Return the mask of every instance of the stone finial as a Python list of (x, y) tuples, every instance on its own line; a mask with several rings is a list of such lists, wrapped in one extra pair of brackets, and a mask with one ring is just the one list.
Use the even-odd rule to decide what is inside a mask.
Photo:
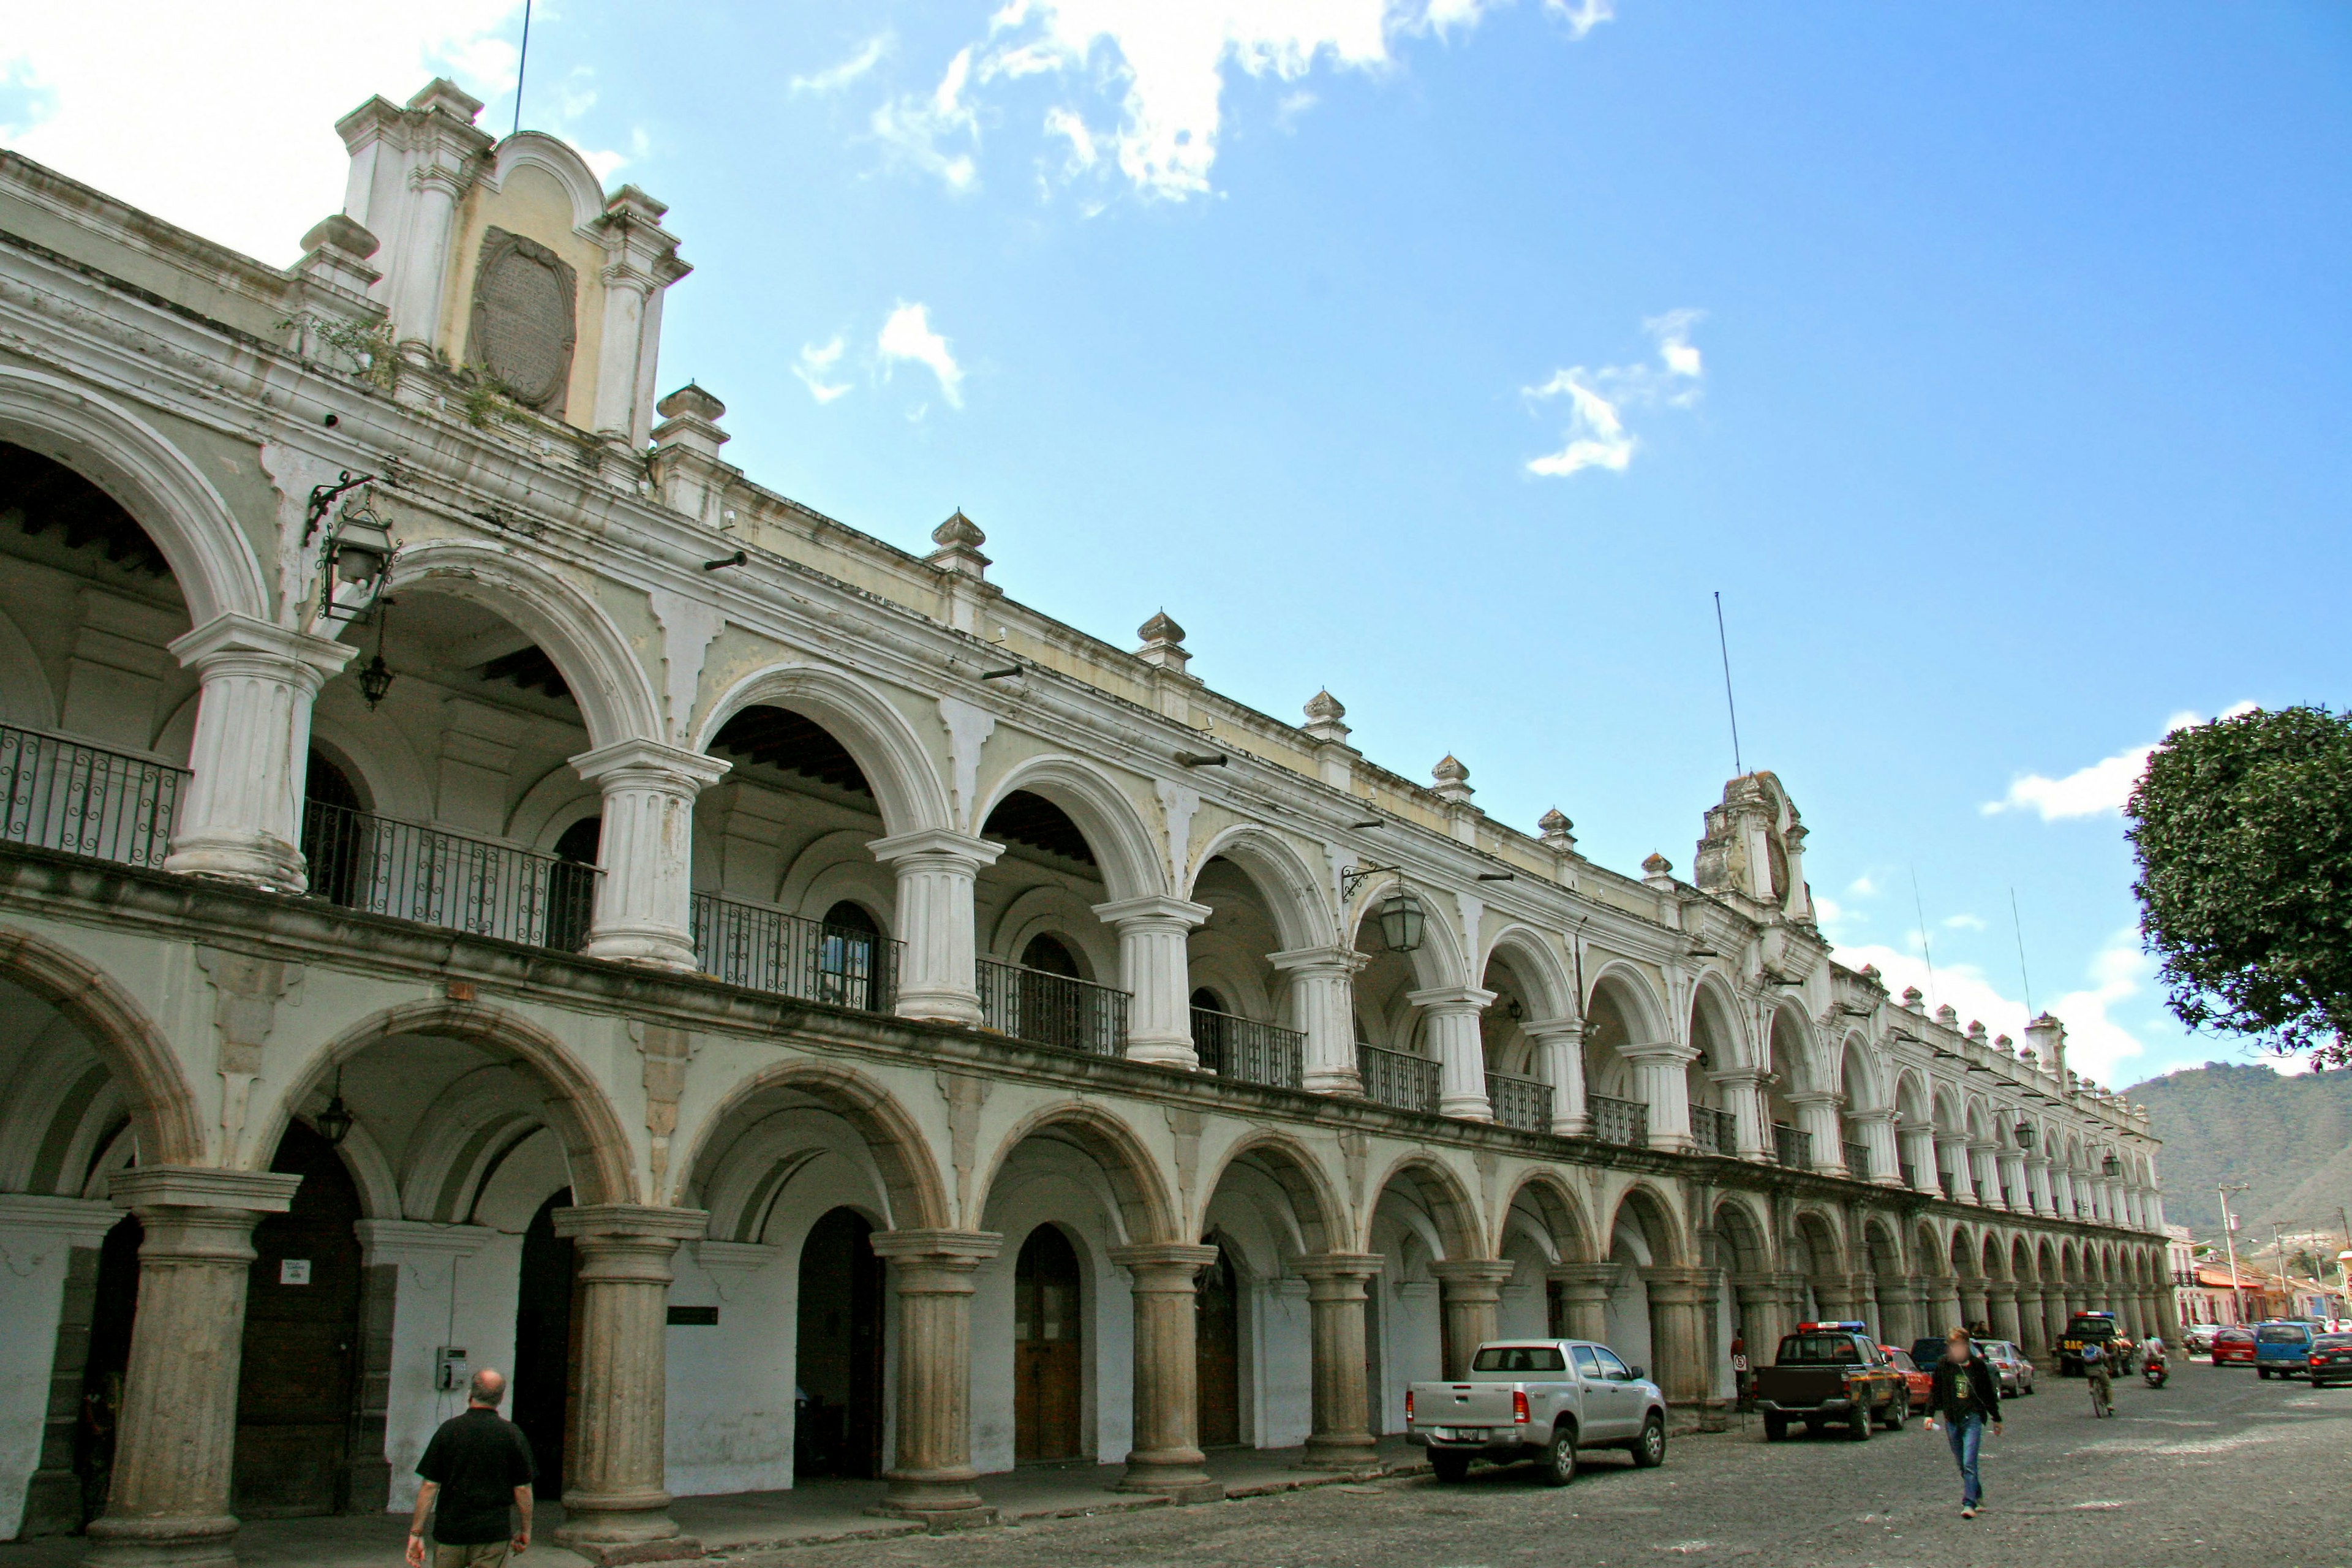
[(436, 78), (408, 100), (407, 108), (428, 112), (441, 110), (470, 126), (484, 105), (446, 78)]
[(1993, 1042), (1994, 1047), (2005, 1055), (2015, 1055), (2015, 1047), (2011, 1037), (2004, 1034), (1994, 1037)]
[(655, 406), (664, 421), (652, 431), (652, 437), (657, 447), (683, 448), (712, 458), (731, 437), (715, 423), (727, 412), (721, 401), (691, 381), (661, 399)]
[(1183, 628), (1161, 609), (1138, 629), (1143, 644), (1136, 652), (1145, 662), (1177, 674), (1184, 673), (1190, 656), (1181, 645), (1186, 633)]
[(1864, 978), (1874, 984), (1883, 984), (1883, 973), (1874, 964), (1865, 963), (1861, 972)]
[(1945, 1026), (1957, 1030), (1958, 1026), (1958, 1017), (1956, 1010), (1951, 1005), (1939, 1005), (1935, 1010), (1935, 1016), (1937, 1022)]
[(1547, 811), (1538, 820), (1541, 841), (1549, 847), (1565, 852), (1573, 850), (1576, 841), (1572, 834), (1573, 822), (1563, 813), (1555, 807)]
[(1925, 994), (1916, 986), (1907, 986), (1902, 994), (1901, 1005), (1905, 1011), (1925, 1016)]
[(1305, 704), (1304, 712), (1307, 721), (1303, 728), (1305, 732), (1318, 741), (1344, 742), (1351, 730), (1343, 721), (1346, 710), (1343, 705), (1324, 688)]
[(713, 423), (725, 416), (726, 405), (695, 382), (690, 382), (668, 395), (656, 403), (656, 411), (666, 418), (692, 417)]
[(1450, 804), (1466, 805), (1475, 792), (1467, 783), (1469, 770), (1449, 752), (1433, 768), (1434, 793)]
[(933, 542), (940, 547), (926, 558), (929, 564), (951, 573), (983, 581), (990, 560), (977, 547), (985, 542), (985, 534), (959, 509), (932, 531)]
[(1981, 1046), (1988, 1043), (1988, 1027), (1979, 1020), (1970, 1020), (1966, 1031), (1967, 1038), (1972, 1043)]
[(335, 213), (316, 225), (302, 237), (303, 256), (292, 269), (297, 275), (312, 281), (327, 284), (362, 297), (383, 274), (368, 261), (381, 247), (377, 237), (348, 216)]
[(1656, 889), (1668, 889), (1673, 886), (1673, 863), (1660, 853), (1654, 851), (1642, 862), (1645, 883)]

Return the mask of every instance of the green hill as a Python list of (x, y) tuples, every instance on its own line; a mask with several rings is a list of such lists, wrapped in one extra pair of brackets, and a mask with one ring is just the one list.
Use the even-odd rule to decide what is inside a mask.
[(2158, 1164), (2168, 1220), (2186, 1226), (2200, 1239), (2220, 1241), (2221, 1214), (2216, 1185), (2249, 1183), (2248, 1192), (2231, 1194), (2231, 1209), (2242, 1217), (2241, 1242), (2255, 1237), (2267, 1246), (2272, 1219), (2288, 1229), (2339, 1229), (2338, 1205), (2352, 1207), (2352, 1068), (2323, 1073), (2281, 1074), (2267, 1065), (2214, 1063), (2145, 1081), (2126, 1091), (2130, 1100), (2148, 1106), (2153, 1133), (2164, 1142)]

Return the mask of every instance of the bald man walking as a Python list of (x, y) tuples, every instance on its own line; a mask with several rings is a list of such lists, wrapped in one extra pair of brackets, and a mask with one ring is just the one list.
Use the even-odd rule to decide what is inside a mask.
[[(467, 1411), (441, 1425), (416, 1467), (422, 1480), (406, 1548), (409, 1568), (423, 1568), (426, 1561), (425, 1521), (432, 1515), (432, 1568), (499, 1568), (529, 1548), (536, 1470), (528, 1438), (497, 1413), (506, 1393), (506, 1380), (498, 1371), (485, 1368), (472, 1374)], [(509, 1502), (517, 1518), (509, 1520)]]

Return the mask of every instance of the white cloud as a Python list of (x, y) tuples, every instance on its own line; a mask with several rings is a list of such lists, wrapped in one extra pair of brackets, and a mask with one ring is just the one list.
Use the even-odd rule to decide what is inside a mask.
[[(1984, 804), (1979, 809), (1987, 816), (2032, 809), (2045, 822), (2119, 814), (2137, 783), (2157, 743), (2153, 742), (2123, 751), (2057, 779), (2032, 773), (2016, 776), (2002, 799)], [(2203, 721), (2195, 712), (2182, 711), (2166, 721), (2165, 733)], [(2243, 700), (2224, 710), (2221, 717), (2233, 717), (2254, 710), (2258, 704)]]
[(810, 92), (822, 94), (835, 92), (869, 74), (895, 46), (895, 36), (888, 29), (872, 37), (847, 58), (815, 72), (793, 77), (788, 84), (793, 93)]
[(886, 366), (892, 362), (905, 361), (921, 364), (931, 370), (939, 381), (942, 395), (950, 406), (961, 407), (961, 386), (964, 373), (952, 356), (948, 341), (930, 327), (925, 304), (902, 302), (895, 308), (878, 334), (877, 348)]
[(1860, 898), (1875, 897), (1879, 889), (1874, 879), (1867, 874), (1855, 877), (1847, 889), (1850, 895)]
[(1545, 0), (1545, 8), (1566, 21), (1574, 38), (1581, 39), (1601, 23), (1614, 18), (1613, 0)]
[(967, 137), (976, 148), (979, 135), (978, 117), (967, 96), (972, 67), (973, 49), (966, 47), (952, 58), (939, 85), (929, 97), (907, 96), (892, 100), (875, 110), (871, 122), (873, 133), (915, 167), (938, 177), (952, 190), (968, 191), (977, 184), (977, 161), (970, 152), (949, 152), (941, 142)]
[[(0, 30), (0, 80), (14, 84), (5, 117), (28, 121), (5, 131), (11, 149), (166, 219), (270, 262), (290, 262), (304, 231), (341, 206), (348, 163), (331, 123), (375, 93), (403, 101), (437, 74), (450, 76), (475, 96), (494, 100), (512, 89), (520, 0), (414, 0), (402, 5), (339, 7), (327, 32), (316, 4), (252, 0), (236, 6), (81, 0), (74, 5), (14, 5)], [(203, 114), (202, 134), (191, 134), (191, 113)]]
[(1524, 388), (1524, 396), (1538, 402), (1564, 395), (1570, 399), (1570, 415), (1561, 449), (1529, 460), (1528, 471), (1542, 477), (1565, 477), (1592, 467), (1624, 472), (1638, 447), (1638, 438), (1626, 428), (1624, 411), (1635, 407), (1691, 408), (1699, 399), (1705, 370), (1700, 351), (1689, 342), (1690, 331), (1705, 314), (1694, 309), (1679, 309), (1645, 321), (1643, 327), (1655, 341), (1660, 363), (1559, 370), (1543, 384)]
[(809, 344), (802, 346), (793, 368), (794, 374), (809, 389), (818, 405), (826, 405), (853, 390), (849, 383), (835, 383), (828, 379), (845, 351), (845, 339), (838, 334), (823, 345)]
[(1958, 913), (1946, 918), (1941, 923), (1946, 930), (1984, 931), (1988, 928), (1986, 921), (1971, 913)]
[(1069, 143), (1070, 151), (1065, 173), (1074, 174), (1090, 169), (1097, 163), (1099, 155), (1095, 137), (1079, 115), (1074, 110), (1057, 106), (1048, 110), (1044, 123), (1046, 134), (1062, 137)]

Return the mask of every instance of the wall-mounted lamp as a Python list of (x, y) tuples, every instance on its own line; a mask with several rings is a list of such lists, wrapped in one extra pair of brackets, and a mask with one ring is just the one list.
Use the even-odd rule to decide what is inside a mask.
[(339, 1065), (333, 1092), (328, 1104), (313, 1120), (314, 1128), (331, 1146), (338, 1146), (348, 1137), (355, 1120), (341, 1095), (341, 1068)]
[(375, 652), (366, 666), (360, 670), (356, 678), (362, 695), (371, 712), (376, 709), (393, 682), (394, 675), (384, 658), (383, 649), (389, 607), (394, 601), (386, 596), (377, 606), (378, 638)]
[(2032, 1149), (2033, 1142), (2033, 1130), (2030, 1124), (2021, 1121), (2014, 1128), (2015, 1136), (2021, 1148)]
[[(396, 550), (387, 525), (373, 506), (373, 490), (364, 490), (357, 503), (345, 502), (326, 522), (320, 557), (320, 616), (322, 620), (359, 620), (373, 610), (383, 592)], [(306, 540), (319, 527), (315, 519), (306, 531)], [(313, 507), (319, 506), (319, 491), (313, 491)], [(341, 489), (365, 481), (353, 479)]]
[[(1402, 954), (1417, 951), (1422, 944), (1425, 930), (1426, 913), (1418, 899), (1402, 880), (1381, 904), (1378, 919), (1386, 950)], [(1342, 900), (1350, 900), (1366, 880), (1374, 875), (1394, 873), (1402, 877), (1401, 868), (1391, 866), (1355, 866), (1341, 869)]]

